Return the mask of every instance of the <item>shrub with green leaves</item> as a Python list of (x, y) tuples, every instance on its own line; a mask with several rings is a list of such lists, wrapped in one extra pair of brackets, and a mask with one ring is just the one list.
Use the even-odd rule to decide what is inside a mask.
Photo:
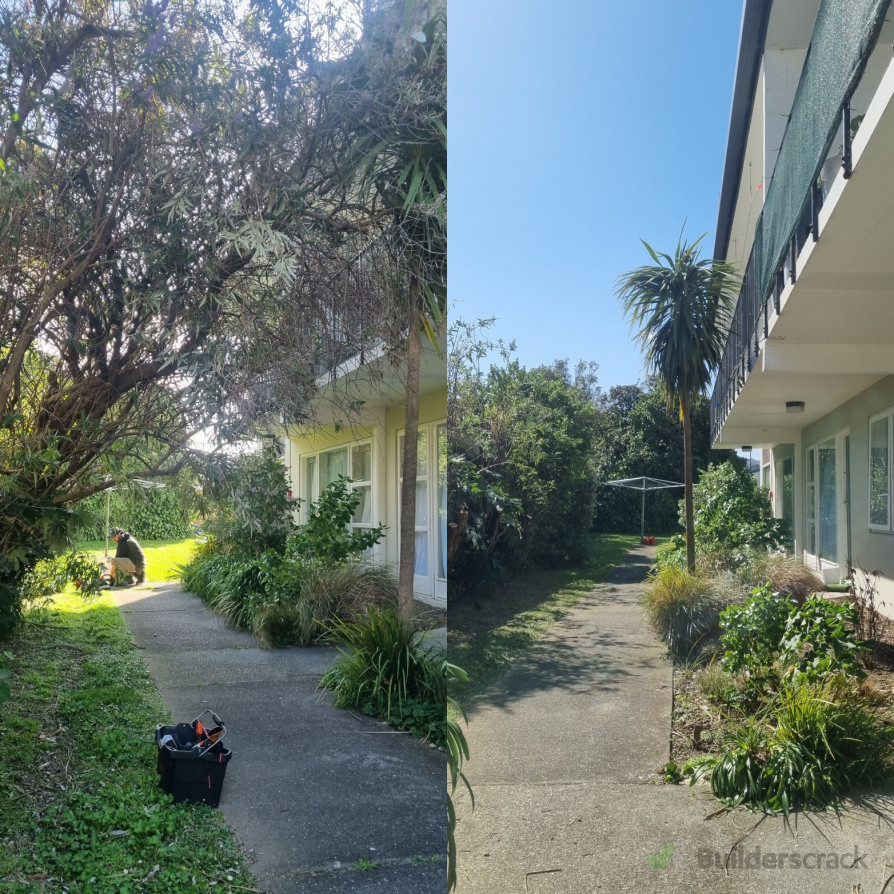
[(766, 584), (753, 590), (752, 595), (742, 606), (731, 606), (720, 613), (721, 644), (724, 649), (723, 668), (730, 672), (745, 670), (752, 672), (771, 665), (777, 654), (790, 612), (797, 606), (791, 597), (775, 592)]
[(189, 519), (180, 486), (175, 482), (170, 482), (164, 487), (143, 488), (135, 485), (132, 489), (117, 490), (108, 495), (103, 492), (84, 499), (76, 505), (75, 539), (79, 541), (104, 539), (106, 532), (106, 501), (108, 496), (110, 518), (113, 524), (126, 528), (136, 538), (141, 541), (181, 539), (191, 535), (193, 529)]
[[(735, 556), (750, 549), (767, 551), (781, 549), (785, 544), (788, 534), (786, 523), (774, 517), (767, 489), (758, 487), (753, 476), (746, 469), (728, 461), (718, 465), (712, 465), (701, 476), (693, 491), (694, 513), (694, 531), (697, 551), (703, 555), (722, 551)], [(685, 526), (684, 504), (680, 501), (680, 522)]]
[(11, 672), (8, 660), (12, 658), (12, 654), (8, 652), (4, 652), (0, 654), (0, 705), (11, 697), (11, 690), (8, 682), (11, 676)]
[(295, 528), (292, 517), (294, 505), (289, 499), (284, 465), (276, 447), (268, 446), (259, 452), (239, 457), (231, 468), (217, 470), (218, 477), (208, 482), (207, 489), (216, 509), (205, 526), (223, 549), (246, 555), (259, 555), (270, 549), (282, 552), (288, 537)]
[(446, 679), (442, 661), (417, 639), (413, 624), (401, 619), (393, 609), (379, 610), (371, 608), (367, 616), (350, 623), (336, 618), (328, 627), (329, 633), (343, 644), (336, 664), (321, 678), (320, 686), (333, 690), (337, 707), (355, 708), (368, 714), (382, 717), (399, 726), (403, 721), (404, 709), (413, 702), (436, 706), (440, 723), (430, 731), (430, 738), (438, 744), (445, 744), (446, 731), (443, 724), (446, 701)]
[(359, 555), (379, 542), (384, 534), (385, 528), (381, 525), (368, 529), (349, 529), (350, 524), (360, 500), (359, 495), (349, 489), (351, 478), (340, 475), (324, 489), (316, 503), (310, 506), (307, 522), (288, 538), (286, 550), (289, 556), (303, 560), (316, 560), (323, 563), (337, 564)]
[(72, 552), (63, 555), (45, 559), (38, 562), (24, 575), (21, 587), (22, 600), (27, 608), (45, 608), (53, 595), (61, 591), (69, 582), (73, 582), (83, 597), (88, 598), (97, 594), (104, 587), (100, 578), (101, 567), (93, 557), (83, 552)]
[(820, 596), (814, 596), (788, 618), (780, 644), (780, 656), (782, 663), (790, 668), (793, 675), (813, 681), (830, 674), (839, 673), (859, 679), (864, 679), (866, 675), (861, 662), (868, 649), (868, 644), (858, 639), (855, 632), (857, 609), (852, 603), (836, 604)]

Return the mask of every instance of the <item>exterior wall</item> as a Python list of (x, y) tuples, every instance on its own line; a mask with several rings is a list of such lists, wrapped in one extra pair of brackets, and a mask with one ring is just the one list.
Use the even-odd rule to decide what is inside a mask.
[[(348, 428), (338, 429), (334, 426), (323, 426), (310, 432), (294, 433), (284, 439), (284, 453), (288, 480), (294, 496), (302, 496), (305, 492), (302, 458), (307, 455), (371, 439), (373, 472), (372, 489), (373, 524), (386, 524), (386, 534), (374, 550), (373, 558), (396, 566), (398, 559), (399, 502), (398, 485), (398, 438), (405, 425), (405, 408), (400, 406), (367, 410), (358, 422)], [(446, 422), (446, 386), (441, 390), (420, 396), (419, 425)], [(446, 604), (446, 597), (418, 593), (419, 598), (434, 604)], [(300, 523), (306, 519), (306, 503), (296, 513), (296, 521)]]
[(763, 207), (765, 189), (761, 186), (764, 175), (764, 91), (763, 86), (764, 80), (762, 71), (759, 81), (749, 126), (745, 157), (745, 164), (736, 202), (726, 259), (741, 265), (743, 270), (750, 254), (754, 236), (755, 225)]
[[(849, 509), (850, 561), (857, 568), (880, 571), (879, 587), (882, 613), (894, 619), (894, 534), (869, 529), (869, 421), (871, 417), (894, 407), (894, 376), (889, 376), (802, 431), (799, 444), (793, 445), (780, 445), (774, 448), (774, 465), (791, 456), (795, 458), (796, 504), (796, 552), (806, 555), (806, 452), (811, 446), (847, 434), (850, 440), (848, 480), (842, 467), (837, 477), (840, 487), (836, 494), (838, 505), (838, 568), (825, 568), (823, 575), (827, 582), (837, 582), (847, 576), (848, 514)], [(844, 465), (843, 454), (839, 464)]]

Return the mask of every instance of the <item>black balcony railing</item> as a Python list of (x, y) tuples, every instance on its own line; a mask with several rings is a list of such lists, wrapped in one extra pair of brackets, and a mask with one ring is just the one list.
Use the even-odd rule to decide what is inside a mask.
[(760, 344), (769, 334), (770, 312), (780, 313), (780, 296), (787, 276), (791, 282), (797, 281), (797, 258), (807, 238), (818, 239), (818, 216), (823, 196), (817, 182), (835, 137), (843, 130), (842, 154), (846, 177), (850, 174), (850, 138), (849, 105), (876, 42), (891, 0), (822, 0), (789, 119), (763, 209), (756, 226), (753, 246), (747, 264), (711, 400), (711, 438), (715, 442), (760, 352)]

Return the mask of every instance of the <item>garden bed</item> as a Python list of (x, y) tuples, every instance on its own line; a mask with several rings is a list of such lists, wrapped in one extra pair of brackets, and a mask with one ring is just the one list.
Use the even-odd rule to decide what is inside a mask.
[[(718, 670), (722, 652), (718, 646), (713, 655), (704, 655), (698, 666), (676, 667), (674, 671), (673, 700), (670, 743), (670, 761), (680, 767), (690, 760), (711, 753), (719, 753), (723, 739), (737, 726), (745, 724), (750, 715), (749, 711), (733, 709), (710, 696), (705, 690), (711, 688), (713, 668), (707, 670), (707, 680), (703, 675), (713, 659)], [(866, 692), (870, 692), (884, 717), (894, 723), (894, 621), (876, 612), (876, 646), (866, 664), (867, 678), (861, 686)], [(829, 596), (830, 601), (839, 603), (845, 601), (845, 597)], [(661, 767), (661, 776), (666, 773)]]

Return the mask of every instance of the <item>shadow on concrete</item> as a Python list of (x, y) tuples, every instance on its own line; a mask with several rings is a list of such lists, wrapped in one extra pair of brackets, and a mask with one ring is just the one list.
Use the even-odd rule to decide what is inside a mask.
[(666, 671), (665, 650), (657, 641), (643, 618), (641, 603), (642, 586), (652, 565), (651, 554), (634, 551), (629, 553), (624, 563), (611, 570), (602, 582), (581, 599), (577, 605), (507, 669), (466, 711), (470, 718), (483, 708), (510, 708), (513, 703), (539, 692), (554, 690), (575, 693), (620, 694), (639, 677), (656, 676)]

